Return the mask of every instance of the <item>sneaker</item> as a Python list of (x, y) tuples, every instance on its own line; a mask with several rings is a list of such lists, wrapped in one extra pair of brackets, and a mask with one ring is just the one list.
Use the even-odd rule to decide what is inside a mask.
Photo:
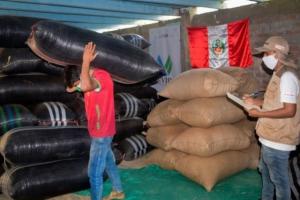
[(121, 200), (125, 199), (125, 194), (122, 192), (120, 192), (112, 191), (109, 195), (103, 198), (102, 200), (113, 200), (118, 199), (116, 200)]

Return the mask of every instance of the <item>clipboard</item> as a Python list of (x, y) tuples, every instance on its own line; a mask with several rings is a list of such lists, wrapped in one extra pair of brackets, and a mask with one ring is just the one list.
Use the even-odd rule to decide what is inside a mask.
[(244, 103), (243, 99), (242, 99), (239, 97), (229, 92), (227, 92), (227, 97), (233, 101), (247, 110), (256, 109), (260, 111), (261, 111), (261, 108), (260, 107), (256, 105), (252, 105)]

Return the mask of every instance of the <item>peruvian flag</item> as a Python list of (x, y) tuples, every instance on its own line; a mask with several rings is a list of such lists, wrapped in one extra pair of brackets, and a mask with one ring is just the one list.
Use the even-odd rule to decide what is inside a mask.
[(249, 19), (248, 19), (238, 21), (222, 25), (202, 27), (192, 27), (188, 28), (189, 46), (191, 66), (194, 68), (204, 68), (202, 67), (219, 68), (225, 66), (237, 66), (245, 68), (249, 66), (253, 63), (250, 46), (249, 25)]

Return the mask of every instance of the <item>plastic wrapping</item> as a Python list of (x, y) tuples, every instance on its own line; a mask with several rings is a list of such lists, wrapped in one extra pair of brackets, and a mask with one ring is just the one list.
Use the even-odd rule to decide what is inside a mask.
[(121, 119), (124, 118), (137, 117), (141, 117), (148, 113), (149, 109), (148, 110), (147, 104), (143, 103), (143, 102), (132, 95), (128, 93), (119, 93), (115, 95), (115, 111), (117, 118)]
[(98, 53), (96, 58), (91, 64), (92, 66), (101, 68), (109, 72), (114, 80), (122, 83), (131, 84), (159, 78), (160, 77), (165, 74), (164, 69), (148, 54), (142, 50), (131, 45), (126, 42), (103, 34), (66, 25), (61, 23), (50, 21), (40, 21), (33, 26), (33, 30), (30, 37), (27, 42), (30, 48), (38, 55), (49, 62), (64, 66), (71, 65), (75, 65), (80, 66), (82, 62), (82, 55), (85, 44), (91, 41), (97, 45), (96, 52)]
[(14, 165), (23, 165), (27, 164), (47, 162), (65, 159), (76, 158), (84, 156), (88, 157), (89, 153), (90, 143), (90, 138), (87, 129), (84, 127), (22, 127), (20, 128), (12, 129), (3, 136), (1, 140), (0, 150), (5, 159), (5, 161)]
[(60, 102), (44, 102), (35, 106), (33, 110), (34, 115), (38, 118), (39, 125), (42, 126), (57, 126), (78, 125), (78, 123), (76, 119), (76, 116), (73, 111), (64, 104)]
[(89, 188), (89, 181), (87, 173), (88, 162), (88, 158), (81, 158), (83, 159), (66, 160), (45, 164), (17, 167), (12, 168), (4, 173), (1, 178), (2, 191), (4, 195), (10, 199), (19, 200), (41, 200), (58, 195), (69, 193)]
[(7, 16), (0, 16), (0, 46), (2, 47), (17, 48), (27, 47), (26, 43), (25, 43), (27, 39), (30, 34), (32, 25), (42, 19), (27, 17)]
[(124, 93), (129, 93), (138, 98), (152, 98), (156, 100), (158, 98), (157, 94), (157, 90), (154, 88), (150, 86), (146, 86), (140, 85), (136, 86), (132, 85), (127, 85), (116, 83), (114, 83), (114, 91), (115, 93), (119, 93), (123, 92)]
[(136, 159), (140, 157), (150, 151), (153, 147), (149, 144), (147, 142), (145, 136), (140, 134), (136, 134), (122, 141), (118, 146), (119, 150), (124, 153), (124, 160), (128, 161)]
[(125, 40), (131, 44), (139, 48), (143, 49), (148, 48), (151, 44), (140, 35), (136, 34), (123, 34), (122, 36), (124, 39)]
[(35, 103), (47, 101), (55, 101), (66, 102), (71, 100), (75, 98), (77, 94), (71, 94), (67, 93), (64, 83), (63, 77), (59, 77), (42, 75), (31, 75), (20, 75), (8, 76), (0, 77), (0, 104), (15, 103)]
[(0, 122), (0, 133), (1, 135), (14, 128), (24, 126), (29, 126), (36, 125), (37, 123), (37, 119), (27, 108), (22, 105), (16, 104), (9, 104), (1, 106), (0, 107), (0, 117), (1, 115)]
[(61, 77), (64, 73), (64, 69), (61, 67), (55, 66), (51, 64), (44, 61), (35, 55), (33, 53), (29, 48), (8, 48), (2, 50), (2, 53), (0, 53), (0, 73), (7, 74), (17, 74), (24, 73), (39, 72), (47, 74), (56, 75), (60, 75)]
[(117, 128), (116, 134), (113, 139), (114, 142), (119, 142), (133, 135), (140, 133), (145, 130), (144, 123), (143, 125), (144, 120), (141, 118), (136, 117), (134, 118), (130, 118), (118, 120), (116, 122), (116, 130)]

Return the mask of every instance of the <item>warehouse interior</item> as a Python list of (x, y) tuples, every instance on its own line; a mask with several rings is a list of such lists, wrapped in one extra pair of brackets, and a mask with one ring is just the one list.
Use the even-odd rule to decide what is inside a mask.
[[(87, 92), (82, 89), (84, 51), (89, 41), (95, 44), (94, 57), (89, 64), (92, 71), (102, 70), (108, 73), (113, 82), (112, 101), (103, 107), (113, 106), (113, 117), (114, 131), (109, 145), (119, 172), (125, 197), (119, 199), (136, 200), (187, 200), (248, 200), (261, 199), (264, 194), (261, 167), (264, 139), (260, 133), (259, 124), (263, 123), (261, 119), (277, 119), (270, 124), (280, 126), (279, 117), (252, 116), (249, 111), (254, 108), (261, 112), (268, 112), (270, 108), (265, 105), (277, 68), (270, 69), (263, 59), (268, 51), (258, 52), (257, 48), (266, 45), (266, 39), (278, 35), (288, 42), (288, 51), (282, 62), (296, 77), (300, 77), (300, 0), (53, 0), (0, 0), (0, 147), (1, 159), (0, 176), (0, 200), (12, 199), (17, 200), (92, 200), (90, 169), (91, 157), (90, 149), (96, 137), (91, 134), (90, 122), (99, 127), (106, 127), (101, 120), (108, 119), (97, 106), (94, 117), (88, 114)], [(281, 118), (295, 120), (291, 129), (297, 141), (290, 146), (287, 164), (290, 196), (291, 200), (300, 200), (300, 156), (299, 151), (300, 125), (299, 91), (298, 87), (294, 115)], [(101, 176), (103, 180), (103, 196), (109, 195), (114, 186), (106, 170)], [(264, 102), (257, 107), (247, 107), (245, 94)], [(97, 86), (102, 91), (101, 82), (96, 79)], [(278, 192), (274, 189), (274, 200)], [(280, 106), (287, 105), (281, 101)], [(67, 90), (74, 87), (73, 92)]]

